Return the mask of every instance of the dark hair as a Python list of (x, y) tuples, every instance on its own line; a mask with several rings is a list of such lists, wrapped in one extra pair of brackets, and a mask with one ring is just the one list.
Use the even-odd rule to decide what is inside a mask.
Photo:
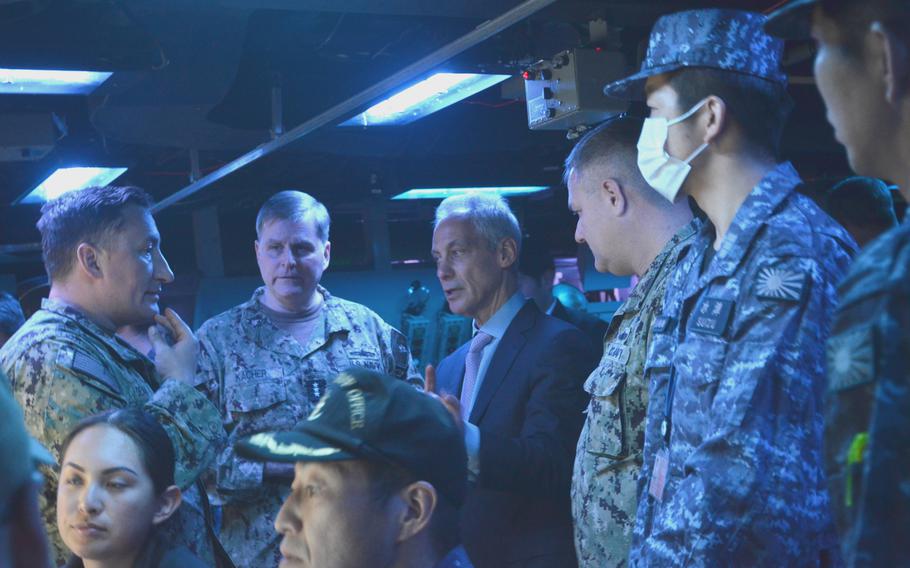
[(637, 166), (637, 142), (642, 130), (643, 119), (626, 115), (620, 115), (602, 123), (581, 137), (565, 160), (563, 180), (567, 185), (571, 170), (581, 171), (593, 164), (607, 162), (616, 167), (616, 176), (623, 187), (630, 184), (640, 187), (648, 187)]
[(874, 178), (855, 176), (843, 180), (835, 185), (825, 194), (822, 207), (842, 225), (887, 229), (897, 225), (897, 219), (895, 214), (893, 201), (887, 185), (883, 182)]
[(79, 422), (68, 434), (62, 445), (60, 454), (61, 461), (73, 439), (84, 430), (97, 425), (108, 425), (128, 436), (137, 445), (143, 464), (151, 477), (156, 495), (160, 495), (167, 487), (174, 485), (176, 457), (171, 441), (163, 427), (153, 416), (138, 408), (122, 408), (91, 416)]
[(519, 272), (538, 281), (547, 271), (555, 270), (555, 265), (553, 259), (548, 250), (539, 239), (525, 238), (519, 257)]
[(10, 337), (24, 324), (25, 318), (20, 303), (15, 297), (6, 292), (0, 291), (0, 334)]
[(776, 159), (779, 153), (780, 140), (786, 120), (794, 103), (782, 84), (739, 72), (703, 67), (687, 67), (669, 74), (669, 84), (677, 92), (679, 112), (684, 112), (712, 94), (723, 100), (730, 116), (742, 130), (746, 142), (756, 149)]
[[(437, 491), (437, 503), (428, 528), (430, 540), (437, 556), (442, 557), (460, 543), (460, 510), (443, 495)], [(370, 481), (373, 496), (377, 503), (383, 504), (400, 490), (419, 480), (415, 476), (403, 468), (390, 464), (369, 460), (363, 462), (367, 476)]]
[(844, 40), (840, 47), (844, 53), (852, 57), (861, 57), (864, 47), (864, 37), (872, 22), (879, 21), (891, 32), (895, 34), (910, 48), (910, 3), (905, 0), (864, 0), (860, 2), (853, 0), (821, 0), (820, 4), (822, 11), (827, 17), (832, 19), (839, 29)]
[(76, 249), (82, 243), (89, 243), (101, 247), (106, 246), (111, 236), (122, 228), (124, 208), (132, 205), (147, 209), (151, 207), (152, 201), (149, 195), (140, 188), (129, 186), (125, 187), (97, 186), (67, 193), (45, 204), (41, 210), (42, 215), (37, 224), (42, 238), (42, 251), (45, 267), (51, 281), (67, 276), (74, 264)]

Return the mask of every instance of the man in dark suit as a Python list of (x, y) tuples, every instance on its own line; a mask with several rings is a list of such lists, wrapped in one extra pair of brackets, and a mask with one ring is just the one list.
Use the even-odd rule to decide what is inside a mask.
[(553, 295), (555, 275), (555, 267), (552, 256), (540, 240), (526, 237), (521, 244), (519, 260), (519, 288), (525, 297), (534, 301), (539, 309), (578, 328), (588, 336), (597, 353), (598, 360), (602, 354), (605, 335), (609, 325), (606, 321), (585, 311), (565, 306)]
[(501, 197), (478, 194), (448, 198), (437, 209), (432, 253), (437, 264), (437, 274), (452, 312), (474, 319), (475, 338), (439, 363), (438, 371), (428, 368), (428, 388), (441, 393), (451, 412), (463, 421), (471, 485), (462, 516), (464, 546), (477, 568), (560, 568), (577, 566), (573, 543), (569, 491), (575, 445), (582, 425), (586, 396), (581, 385), (596, 363), (593, 347), (580, 330), (545, 314), (518, 291), (518, 260), (521, 236), (516, 219)]

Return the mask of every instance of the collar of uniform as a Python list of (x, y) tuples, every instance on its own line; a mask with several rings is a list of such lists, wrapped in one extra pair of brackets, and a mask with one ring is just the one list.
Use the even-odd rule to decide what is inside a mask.
[(515, 317), (527, 301), (521, 293), (517, 291), (490, 317), (491, 318), (480, 327), (476, 326), (476, 321), (472, 322), (474, 332), (481, 331), (495, 338), (502, 338)]
[[(758, 232), (778, 206), (795, 191), (796, 187), (801, 181), (797, 172), (789, 162), (783, 162), (772, 169), (752, 190), (737, 212), (708, 271), (703, 275), (706, 280), (719, 276), (729, 275), (733, 273), (749, 249)], [(698, 236), (698, 240), (707, 239), (707, 246), (711, 246), (713, 225), (706, 221)], [(699, 258), (705, 251), (698, 251)]]
[(628, 299), (619, 307), (613, 317), (621, 317), (626, 314), (638, 312), (649, 295), (658, 277), (664, 271), (664, 265), (668, 262), (676, 263), (680, 257), (681, 250), (695, 234), (700, 224), (699, 220), (693, 219), (674, 234), (654, 259)]
[(856, 257), (845, 277), (838, 285), (839, 305), (841, 309), (877, 295), (882, 295), (885, 290), (901, 290), (904, 295), (910, 288), (910, 269), (904, 260), (907, 256), (908, 244), (910, 240), (910, 217), (905, 217), (902, 224), (889, 230), (867, 245)]
[(44, 298), (41, 303), (41, 309), (54, 314), (74, 321), (78, 326), (117, 353), (120, 358), (126, 362), (137, 361), (144, 363), (150, 363), (149, 359), (115, 334), (103, 328), (74, 306), (59, 300)]
[[(274, 346), (282, 335), (279, 330), (271, 321), (261, 306), (261, 299), (265, 291), (265, 287), (259, 287), (253, 293), (252, 298), (242, 306), (243, 312), (243, 328), (251, 340), (265, 347)], [(335, 298), (321, 285), (317, 285), (317, 292), (322, 294), (324, 300), (325, 320), (325, 338), (335, 333), (348, 332), (353, 329), (353, 325), (349, 317), (339, 301)]]

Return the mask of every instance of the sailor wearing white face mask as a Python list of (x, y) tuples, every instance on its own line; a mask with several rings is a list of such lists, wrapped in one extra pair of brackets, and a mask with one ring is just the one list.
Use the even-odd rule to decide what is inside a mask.
[(638, 511), (629, 566), (756, 566), (823, 565), (836, 551), (822, 461), (822, 398), (824, 386), (824, 345), (836, 301), (835, 287), (845, 273), (855, 249), (851, 237), (811, 201), (794, 191), (800, 180), (792, 165), (775, 161), (786, 110), (786, 78), (780, 70), (781, 43), (762, 32), (763, 16), (743, 11), (711, 9), (671, 14), (656, 21), (642, 72), (605, 87), (606, 95), (635, 98), (645, 95), (652, 113), (640, 136), (638, 165), (646, 180), (669, 201), (680, 192), (693, 198), (708, 217), (669, 279), (662, 312), (654, 321), (645, 369), (650, 391)]
[(650, 117), (645, 119), (640, 138), (637, 145), (638, 154), (637, 164), (645, 180), (661, 195), (671, 202), (674, 201), (686, 177), (691, 170), (691, 162), (709, 146), (707, 142), (700, 145), (683, 160), (670, 156), (666, 149), (666, 145), (669, 134), (669, 127), (680, 123), (692, 116), (706, 104), (708, 98), (702, 100), (682, 115), (671, 120), (661, 117)]

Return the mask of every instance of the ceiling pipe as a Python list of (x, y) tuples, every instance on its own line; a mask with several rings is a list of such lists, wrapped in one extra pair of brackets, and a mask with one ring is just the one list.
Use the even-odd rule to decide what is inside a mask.
[(0, 255), (17, 254), (36, 252), (41, 252), (42, 246), (40, 242), (30, 243), (12, 244), (0, 245)]
[(497, 17), (483, 23), (470, 32), (359, 93), (279, 136), (258, 146), (155, 204), (152, 210), (158, 212), (192, 195), (251, 163), (275, 152), (327, 125), (348, 117), (385, 94), (421, 76), (457, 55), (495, 35), (555, 2), (557, 0), (527, 0)]

